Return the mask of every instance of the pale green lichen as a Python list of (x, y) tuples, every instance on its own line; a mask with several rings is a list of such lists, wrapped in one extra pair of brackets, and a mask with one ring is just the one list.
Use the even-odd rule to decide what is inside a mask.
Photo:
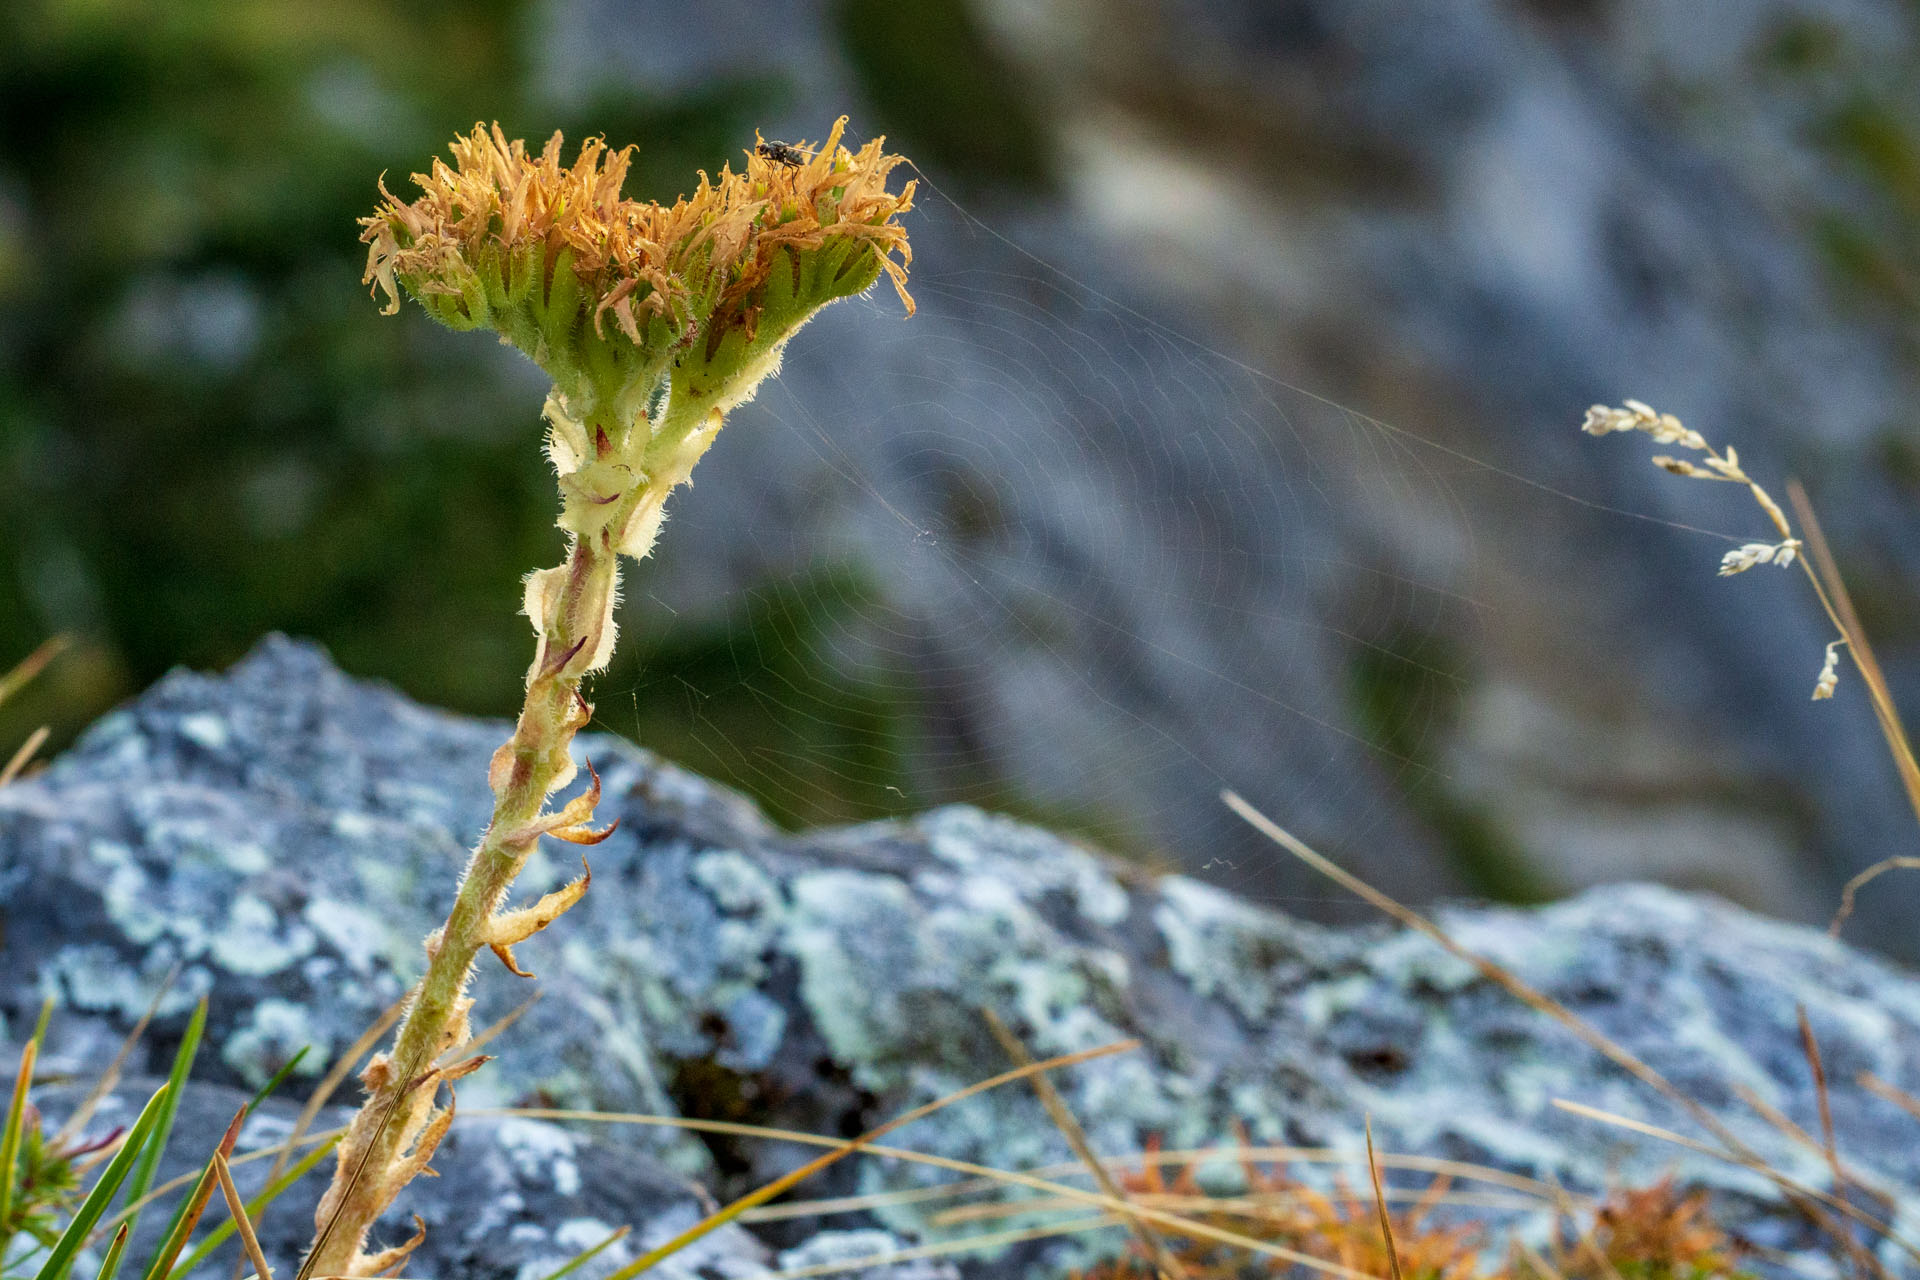
[(581, 1177), (577, 1159), (577, 1145), (569, 1133), (553, 1125), (508, 1116), (493, 1125), (494, 1141), (507, 1154), (518, 1176), (527, 1182), (549, 1181), (556, 1193), (564, 1197), (575, 1196), (580, 1189)]
[(802, 962), (801, 997), (836, 1060), (854, 1067), (856, 1078), (878, 1086), (885, 1083), (873, 1073), (899, 1051), (899, 1038), (911, 1024), (897, 993), (922, 971), (922, 958), (914, 933), (915, 902), (911, 890), (895, 879), (848, 871), (829, 871), (804, 874), (791, 883), (792, 910), (782, 944)]
[(1185, 977), (1199, 996), (1223, 998), (1251, 1023), (1271, 1016), (1286, 990), (1298, 986), (1309, 970), (1304, 960), (1314, 936), (1305, 926), (1250, 906), (1220, 890), (1185, 877), (1173, 876), (1161, 881), (1153, 919), (1168, 949), (1170, 968)]
[(393, 931), (361, 907), (322, 896), (316, 896), (308, 902), (303, 912), (304, 920), (356, 973), (371, 974), (379, 958), (392, 953), (397, 939)]
[(225, 720), (210, 713), (199, 713), (180, 717), (176, 727), (178, 732), (190, 741), (212, 751), (224, 750), (232, 739)]
[(232, 897), (224, 925), (211, 937), (210, 956), (221, 968), (236, 974), (257, 977), (275, 973), (313, 953), (317, 942), (314, 932), (304, 924), (284, 921), (271, 905), (251, 894), (243, 893)]
[(259, 1089), (303, 1049), (308, 1050), (294, 1069), (296, 1076), (317, 1077), (329, 1065), (323, 1037), (317, 1033), (304, 1006), (281, 999), (265, 999), (255, 1005), (241, 1026), (221, 1045), (221, 1059), (252, 1087)]

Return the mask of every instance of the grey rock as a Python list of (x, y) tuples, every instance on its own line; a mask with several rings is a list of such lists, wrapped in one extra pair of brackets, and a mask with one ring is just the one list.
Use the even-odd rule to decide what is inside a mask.
[[(1171, 1149), (1222, 1144), (1241, 1126), (1254, 1142), (1357, 1148), (1367, 1114), (1387, 1148), (1478, 1161), (1590, 1191), (1673, 1172), (1724, 1193), (1726, 1210), (1753, 1237), (1787, 1248), (1809, 1240), (1769, 1185), (1749, 1172), (1554, 1108), (1557, 1097), (1695, 1133), (1689, 1118), (1420, 935), (1380, 927), (1343, 930), (1299, 922), (1186, 877), (1150, 878), (1035, 828), (959, 806), (900, 822), (785, 835), (740, 798), (612, 737), (580, 739), (607, 786), (600, 814), (621, 827), (592, 853), (594, 885), (583, 904), (521, 953), (545, 995), (494, 1047), (499, 1060), (461, 1088), (463, 1106), (518, 1102), (703, 1116), (844, 1136), (1006, 1068), (981, 1011), (998, 1013), (1038, 1055), (1067, 1054), (1138, 1036), (1142, 1048), (1062, 1072), (1059, 1085), (1099, 1151), (1130, 1152), (1155, 1135)], [(418, 939), (440, 919), (462, 854), (485, 816), (484, 764), (506, 727), (434, 712), (339, 673), (315, 647), (274, 638), (224, 677), (178, 672), (99, 725), (41, 775), (0, 793), (0, 1014), (14, 1035), (45, 995), (63, 1004), (53, 1062), (78, 1067), (135, 1018), (170, 967), (181, 971), (156, 1020), (154, 1071), (198, 993), (212, 1000), (205, 1078), (250, 1086), (309, 1041), (308, 1073), (322, 1069), (420, 969)], [(1895, 1188), (1920, 1186), (1913, 1122), (1856, 1083), (1863, 1071), (1920, 1092), (1920, 984), (1902, 969), (1805, 928), (1762, 919), (1714, 899), (1642, 885), (1601, 889), (1541, 911), (1455, 907), (1441, 917), (1456, 938), (1535, 983), (1665, 1073), (1782, 1169), (1825, 1186), (1825, 1163), (1740, 1102), (1741, 1085), (1812, 1131), (1819, 1119), (1794, 1012), (1804, 1006), (1825, 1054), (1841, 1150), (1864, 1178)], [(952, 1159), (1021, 1170), (1072, 1159), (1030, 1092), (1007, 1086), (920, 1121), (893, 1137), (904, 1147)], [(791, 1168), (808, 1153), (792, 1146), (621, 1129), (619, 1143), (732, 1189)], [(819, 1189), (913, 1188), (953, 1176), (896, 1159), (847, 1161)], [(909, 1242), (933, 1238), (937, 1202), (882, 1209), (878, 1224)], [(490, 967), (476, 981), (483, 1017), (505, 1014), (530, 988)], [(544, 856), (528, 871), (526, 895), (558, 884), (574, 867)], [(1083, 1259), (1112, 1236), (1052, 1248), (1047, 1267)]]

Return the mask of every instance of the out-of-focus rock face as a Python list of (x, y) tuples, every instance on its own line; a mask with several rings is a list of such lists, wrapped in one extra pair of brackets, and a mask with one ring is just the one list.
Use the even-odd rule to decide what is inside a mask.
[[(1799, 1248), (1807, 1236), (1764, 1181), (1747, 1172), (1553, 1108), (1558, 1097), (1695, 1132), (1691, 1120), (1419, 934), (1306, 925), (1185, 877), (1151, 880), (1032, 827), (957, 806), (900, 822), (784, 836), (737, 796), (605, 736), (581, 741), (606, 783), (600, 816), (621, 825), (592, 855), (594, 884), (584, 903), (521, 953), (544, 997), (489, 1048), (499, 1059), (460, 1087), (466, 1109), (511, 1102), (690, 1115), (844, 1136), (1007, 1067), (983, 1017), (992, 1010), (1039, 1055), (1075, 1052), (1138, 1036), (1141, 1048), (1062, 1072), (1059, 1086), (1099, 1151), (1132, 1152), (1155, 1135), (1170, 1149), (1251, 1140), (1356, 1149), (1368, 1114), (1387, 1149), (1475, 1160), (1589, 1191), (1678, 1171), (1727, 1194), (1722, 1209), (1759, 1243)], [(305, 1043), (313, 1046), (291, 1088), (306, 1088), (419, 970), (419, 938), (441, 919), (457, 869), (486, 812), (485, 765), (505, 726), (437, 713), (338, 674), (316, 648), (274, 639), (223, 678), (178, 673), (99, 725), (43, 775), (0, 791), (0, 1027), (16, 1038), (46, 995), (60, 1002), (50, 1069), (97, 1069), (173, 967), (180, 975), (158, 1008), (149, 1069), (159, 1070), (198, 995), (212, 1001), (202, 1074), (210, 1083), (255, 1086)], [(1863, 1071), (1920, 1092), (1920, 984), (1896, 968), (1811, 931), (1661, 888), (1620, 886), (1536, 912), (1453, 909), (1442, 920), (1460, 942), (1509, 966), (1640, 1055), (1795, 1177), (1826, 1186), (1825, 1162), (1737, 1100), (1744, 1088), (1810, 1130), (1820, 1122), (1795, 1020), (1805, 1007), (1826, 1057), (1837, 1137), (1852, 1169), (1869, 1185), (1920, 1186), (1920, 1148), (1901, 1114), (1856, 1083)], [(950, 1158), (1022, 1170), (1072, 1158), (1031, 1093), (1009, 1086), (918, 1122), (891, 1140)], [(625, 1128), (601, 1139), (699, 1177), (744, 1187), (805, 1158), (792, 1146)], [(820, 1190), (905, 1188), (950, 1176), (923, 1167), (870, 1159), (842, 1166)], [(533, 987), (485, 965), (476, 980), (481, 1019), (502, 1016)], [(886, 1208), (881, 1226), (923, 1240), (938, 1202)], [(571, 873), (565, 857), (539, 858), (522, 887), (530, 896)], [(861, 1241), (783, 1239), (816, 1261)], [(628, 1220), (596, 1200), (580, 1217)]]
[[(1893, 3), (1701, 6), (1680, 0), (1577, 4), (974, 0), (969, 10), (1024, 83), (1054, 156), (1055, 191), (1026, 200), (927, 193), (917, 227), (921, 315), (902, 326), (884, 304), (827, 316), (791, 352), (785, 382), (714, 453), (647, 588), (683, 613), (746, 583), (822, 561), (857, 565), (880, 583), (883, 603), (848, 621), (814, 659), (912, 677), (920, 798), (947, 796), (953, 768), (982, 765), (1032, 802), (1094, 819), (1217, 883), (1276, 898), (1317, 892), (1221, 816), (1218, 787), (1243, 790), (1396, 891), (1567, 889), (1632, 874), (1709, 887), (1777, 913), (1820, 919), (1851, 872), (1910, 845), (1911, 821), (1854, 680), (1834, 705), (1807, 705), (1826, 632), (1803, 584), (1784, 575), (1713, 581), (1721, 543), (1662, 520), (1751, 537), (1765, 526), (1740, 495), (1655, 474), (1639, 441), (1582, 439), (1573, 428), (1588, 402), (1639, 396), (1738, 446), (1758, 475), (1806, 475), (1906, 679), (1916, 507), (1880, 460), (1909, 430), (1917, 391), (1910, 310), (1883, 304), (1911, 268), (1842, 249), (1903, 244), (1867, 160), (1898, 166), (1916, 47), (1914, 14)], [(694, 83), (720, 69), (787, 76), (796, 96), (775, 129), (802, 136), (843, 108), (913, 151), (911, 125), (861, 101), (835, 6), (797, 1), (757, 10), (747, 46), (731, 40), (742, 14), (585, 2), (558, 11), (554, 82), (644, 73), (646, 83)], [(1915, 887), (1886, 881), (1855, 923), (1861, 938), (1910, 954)], [(1865, 288), (1836, 289), (1824, 255), (1864, 263)], [(1390, 432), (1239, 365), (1393, 422)], [(792, 779), (770, 758), (742, 770), (775, 790)]]
[[(1764, 530), (1756, 513), (1652, 472), (1638, 443), (1581, 441), (1568, 428), (1585, 399), (1648, 398), (1740, 448), (1772, 477), (1809, 470), (1842, 538), (1887, 541), (1909, 569), (1917, 545), (1910, 504), (1873, 460), (1887, 433), (1911, 425), (1916, 382), (1911, 323), (1837, 297), (1818, 253), (1818, 220), (1872, 216), (1867, 184), (1834, 153), (1836, 78), (1867, 103), (1904, 82), (1920, 54), (1913, 14), (1891, 5), (1756, 5), (1731, 16), (1684, 4), (1367, 6), (1349, 4), (985, 3), (980, 5), (1053, 97), (1077, 201), (1110, 235), (1225, 310), (1261, 364), (1477, 458), (1594, 501), (1721, 530)], [(1869, 864), (1908, 836), (1908, 814), (1860, 706), (1836, 717), (1807, 714), (1819, 623), (1801, 582), (1716, 591), (1705, 575), (1719, 547), (1683, 533), (1528, 498), (1510, 479), (1461, 478), (1477, 543), (1461, 577), (1483, 606), (1464, 714), (1439, 752), (1456, 792), (1484, 799), (1549, 881), (1569, 884), (1640, 875), (1711, 884), (1781, 912), (1816, 914), (1832, 905), (1835, 875)], [(1874, 907), (1883, 944), (1911, 952), (1906, 889)], [(1168, 217), (1143, 191), (1194, 202), (1196, 217)], [(1848, 74), (1789, 62), (1809, 42)], [(1412, 564), (1407, 531), (1382, 538)]]

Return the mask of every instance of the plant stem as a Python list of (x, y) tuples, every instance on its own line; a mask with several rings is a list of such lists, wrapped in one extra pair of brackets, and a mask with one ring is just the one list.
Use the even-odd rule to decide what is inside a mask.
[(387, 1071), (369, 1080), (370, 1092), (341, 1146), (338, 1172), (320, 1211), (319, 1235), (300, 1275), (351, 1275), (371, 1225), (410, 1176), (405, 1163), (425, 1125), (436, 1085), (424, 1079), (438, 1058), (467, 1039), (464, 990), (488, 923), (539, 840), (529, 829), (540, 816), (548, 794), (571, 774), (570, 742), (587, 718), (579, 689), (601, 649), (618, 575), (618, 556), (608, 535), (573, 540), (556, 606), (544, 624), (523, 707), (512, 736), (495, 757), (493, 819), (470, 860), (446, 925), (428, 945), (429, 963), (396, 1040)]
[(624, 424), (603, 409), (576, 416), (557, 393), (548, 406), (549, 423), (567, 441), (574, 466), (562, 476), (563, 524), (572, 533), (566, 562), (528, 578), (526, 608), (539, 636), (521, 713), (511, 737), (495, 754), (488, 772), (495, 799), (492, 821), (469, 862), (445, 926), (427, 940), (428, 969), (415, 990), (391, 1054), (377, 1056), (362, 1075), (367, 1096), (340, 1146), (335, 1176), (316, 1213), (317, 1238), (297, 1277), (370, 1275), (404, 1258), (408, 1245), (371, 1258), (362, 1252), (370, 1229), (406, 1183), (423, 1170), (452, 1116), (433, 1107), (441, 1083), (465, 1072), (440, 1060), (469, 1039), (465, 988), (480, 948), (492, 945), (513, 968), (495, 914), (544, 831), (589, 843), (595, 838), (563, 815), (542, 815), (548, 796), (573, 776), (570, 742), (592, 715), (580, 692), (581, 681), (610, 658), (620, 555), (644, 558), (653, 544), (666, 500), (716, 437), (723, 418), (710, 396), (676, 396), (652, 422), (643, 416)]

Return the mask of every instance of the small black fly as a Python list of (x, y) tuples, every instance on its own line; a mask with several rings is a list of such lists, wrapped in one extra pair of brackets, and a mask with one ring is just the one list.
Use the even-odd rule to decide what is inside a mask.
[(775, 140), (762, 140), (756, 146), (756, 152), (763, 158), (788, 167), (798, 167), (806, 163), (809, 158), (808, 154), (792, 144)]

